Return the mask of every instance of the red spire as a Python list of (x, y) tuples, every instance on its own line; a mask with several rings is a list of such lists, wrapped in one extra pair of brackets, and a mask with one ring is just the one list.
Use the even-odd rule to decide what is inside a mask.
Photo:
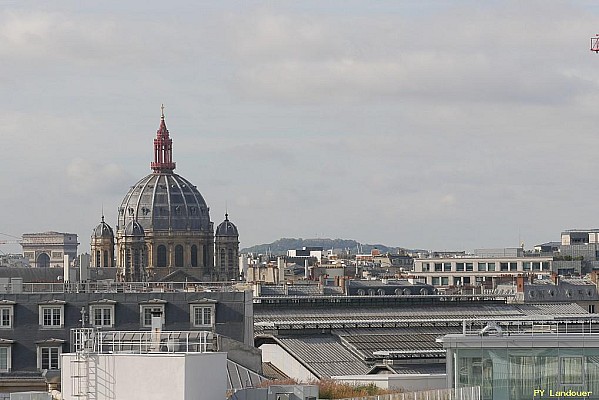
[(169, 131), (167, 130), (164, 115), (164, 107), (162, 104), (161, 109), (161, 119), (160, 128), (158, 129), (156, 139), (154, 139), (154, 162), (151, 163), (151, 167), (155, 173), (172, 173), (176, 165), (172, 160), (172, 140), (169, 136)]

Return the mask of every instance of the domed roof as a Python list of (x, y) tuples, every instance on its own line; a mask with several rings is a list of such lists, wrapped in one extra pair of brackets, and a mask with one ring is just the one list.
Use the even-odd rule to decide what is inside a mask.
[(210, 220), (209, 210), (204, 199), (196, 187), (184, 178), (173, 172), (176, 165), (172, 158), (172, 141), (167, 130), (163, 111), (160, 124), (154, 143), (154, 162), (150, 163), (153, 173), (146, 176), (132, 186), (119, 207), (117, 230), (122, 231), (133, 217), (146, 232), (164, 231), (168, 232), (187, 231), (202, 231), (212, 233), (213, 226)]
[(238, 232), (237, 228), (233, 223), (229, 221), (228, 216), (228, 214), (225, 214), (225, 219), (222, 223), (218, 225), (215, 235), (218, 236), (238, 236)]
[(134, 220), (130, 220), (128, 224), (126, 226), (124, 230), (124, 235), (127, 236), (143, 237), (145, 235), (143, 227), (136, 221)]
[(94, 229), (92, 234), (92, 238), (114, 238), (113, 230), (112, 229), (104, 220), (104, 216), (102, 216), (102, 219), (100, 224)]
[(118, 224), (118, 229), (123, 229), (131, 218), (135, 218), (145, 231), (169, 230), (174, 231), (201, 230), (211, 230), (211, 223), (208, 208), (204, 199), (195, 186), (184, 178), (174, 173), (152, 173), (143, 178), (132, 187), (123, 200), (119, 209)]

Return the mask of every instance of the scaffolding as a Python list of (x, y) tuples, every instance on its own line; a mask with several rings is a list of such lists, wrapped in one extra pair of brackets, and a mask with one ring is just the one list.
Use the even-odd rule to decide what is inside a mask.
[(79, 328), (71, 330), (71, 336), (72, 350), (76, 356), (70, 360), (71, 380), (71, 392), (73, 397), (84, 400), (90, 399), (90, 376), (93, 376), (90, 366), (90, 354), (96, 351), (96, 330), (93, 328)]

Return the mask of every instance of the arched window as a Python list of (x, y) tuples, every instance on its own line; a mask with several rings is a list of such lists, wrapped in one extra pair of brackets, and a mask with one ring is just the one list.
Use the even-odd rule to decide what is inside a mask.
[(142, 256), (140, 250), (136, 248), (136, 249), (133, 250), (133, 261), (131, 271), (131, 279), (134, 281), (141, 281), (142, 260)]
[(220, 251), (220, 257), (219, 255), (220, 261), (220, 267), (223, 268), (224, 268), (226, 264), (225, 257), (225, 250), (221, 248)]
[(102, 266), (105, 267), (110, 267), (111, 265), (109, 263), (109, 254), (108, 250), (104, 250), (103, 253), (103, 260), (104, 262)]
[(167, 265), (167, 256), (166, 247), (163, 245), (159, 245), (157, 248), (157, 267), (166, 267)]
[(136, 271), (140, 268), (141, 260), (140, 253), (138, 249), (134, 249), (134, 253), (133, 266), (134, 270), (136, 270)]
[(234, 264), (234, 260), (233, 251), (232, 249), (228, 249), (227, 260), (227, 266), (230, 268), (232, 268)]
[(180, 268), (184, 267), (184, 257), (183, 246), (181, 245), (176, 245), (175, 248), (175, 267)]
[(197, 247), (196, 245), (192, 245), (191, 250), (191, 266), (193, 267), (197, 267), (198, 265), (198, 252)]

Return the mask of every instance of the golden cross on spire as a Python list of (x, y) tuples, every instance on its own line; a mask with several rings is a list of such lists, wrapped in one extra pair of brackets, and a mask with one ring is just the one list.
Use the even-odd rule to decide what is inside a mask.
[(161, 104), (161, 119), (164, 119), (164, 104)]

